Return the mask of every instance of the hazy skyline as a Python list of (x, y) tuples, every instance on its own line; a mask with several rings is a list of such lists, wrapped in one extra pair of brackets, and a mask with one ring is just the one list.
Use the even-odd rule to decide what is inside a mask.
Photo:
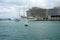
[[(26, 14), (26, 12), (25, 12), (27, 10), (30, 8), (36, 6), (36, 7), (40, 7), (40, 8), (52, 8), (56, 6), (60, 6), (59, 4), (60, 4), (60, 0), (0, 0), (0, 18), (18, 18), (18, 12), (20, 7), (20, 15), (24, 15), (24, 13)], [(25, 11), (24, 10), (25, 9)], [(24, 11), (24, 12), (23, 11)]]

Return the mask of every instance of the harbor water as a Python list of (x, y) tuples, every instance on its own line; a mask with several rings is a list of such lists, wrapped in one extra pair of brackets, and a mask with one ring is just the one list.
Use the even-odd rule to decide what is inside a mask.
[(25, 27), (27, 26), (24, 26), (24, 22), (22, 21), (17, 22), (13, 21), (0, 21), (0, 40), (60, 40), (60, 21), (29, 21), (29, 26)]

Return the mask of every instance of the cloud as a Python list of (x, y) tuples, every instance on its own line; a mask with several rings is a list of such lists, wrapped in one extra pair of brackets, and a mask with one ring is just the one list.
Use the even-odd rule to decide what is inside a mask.
[(56, 6), (60, 6), (60, 0), (0, 0), (0, 13), (1, 15), (0, 16), (3, 17), (4, 15), (4, 18), (6, 14), (7, 16), (5, 17), (10, 17), (10, 16), (14, 17), (18, 17), (18, 12), (20, 7), (20, 11), (21, 15), (24, 15), (24, 12), (26, 15), (26, 12), (25, 11), (32, 7), (37, 6), (35, 7), (48, 8), (52, 8)]
[(60, 0), (37, 0), (39, 1), (35, 0), (0, 0), (0, 2), (4, 5), (10, 5), (11, 7), (11, 5), (24, 6), (25, 5), (26, 6), (27, 4), (28, 8), (30, 4), (30, 7), (35, 6), (46, 8), (51, 8), (55, 6), (59, 6), (60, 2)]
[(7, 18), (5, 17), (12, 18), (16, 18), (14, 17), (19, 18), (18, 15), (18, 7), (16, 6), (0, 6), (0, 18)]

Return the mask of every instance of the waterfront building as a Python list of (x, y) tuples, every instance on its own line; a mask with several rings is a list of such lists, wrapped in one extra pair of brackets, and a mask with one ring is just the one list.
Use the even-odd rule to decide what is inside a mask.
[(46, 18), (46, 9), (44, 9), (36, 7), (33, 7), (27, 11), (27, 17), (30, 17), (37, 18), (37, 20), (40, 20), (44, 18), (45, 16)]
[(27, 17), (33, 18), (31, 17), (36, 18), (38, 19), (36, 20), (60, 20), (60, 7), (56, 7), (51, 9), (44, 9), (36, 7), (32, 7), (31, 9), (27, 10)]
[(60, 20), (60, 7), (56, 7), (52, 9), (49, 9), (49, 16), (50, 14), (52, 21), (53, 19), (56, 20)]

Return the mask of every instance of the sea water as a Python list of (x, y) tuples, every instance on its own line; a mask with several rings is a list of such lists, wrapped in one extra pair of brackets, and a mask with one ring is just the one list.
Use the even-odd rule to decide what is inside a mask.
[(25, 27), (27, 26), (24, 26), (24, 22), (22, 21), (17, 22), (13, 21), (0, 21), (0, 40), (60, 40), (60, 21), (29, 21), (29, 26)]

